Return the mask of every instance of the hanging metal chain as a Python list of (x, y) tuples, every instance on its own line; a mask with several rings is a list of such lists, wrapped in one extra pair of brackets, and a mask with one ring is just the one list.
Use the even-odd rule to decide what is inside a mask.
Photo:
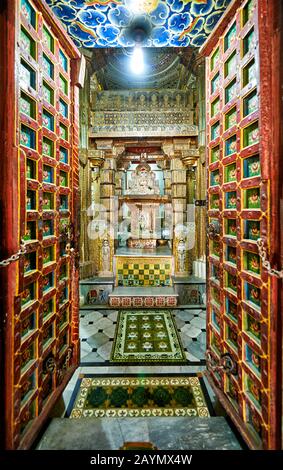
[(259, 250), (259, 255), (262, 261), (262, 263), (263, 267), (267, 270), (270, 275), (280, 278), (283, 278), (283, 270), (279, 271), (275, 269), (271, 268), (270, 262), (267, 259), (267, 253), (266, 248), (265, 248), (263, 239), (259, 238), (257, 241), (258, 248)]
[(54, 374), (56, 370), (56, 363), (55, 359), (53, 355), (47, 357), (43, 364), (43, 372), (46, 374)]
[(66, 248), (65, 249), (67, 254), (71, 256), (74, 256), (75, 252), (75, 250), (72, 246), (71, 248), (71, 244), (69, 242), (66, 244)]
[(25, 244), (23, 240), (21, 240), (20, 250), (15, 254), (14, 254), (5, 260), (0, 261), (0, 267), (5, 267), (9, 265), (13, 262), (19, 260), (19, 258), (25, 254), (26, 254), (27, 250)]
[(73, 232), (74, 230), (72, 225), (70, 223), (69, 225), (65, 227), (64, 232), (63, 232), (66, 239), (66, 243), (65, 250), (68, 255), (73, 256), (74, 256), (75, 252), (75, 250), (72, 246), (73, 241), (74, 237)]
[(210, 223), (207, 228), (207, 233), (210, 239), (213, 239), (218, 240), (220, 237), (220, 230), (219, 223)]
[(230, 375), (237, 375), (238, 371), (237, 370), (237, 364), (233, 357), (228, 353), (225, 353), (221, 355), (220, 359), (215, 360), (210, 351), (208, 349), (205, 354), (208, 368), (214, 371), (218, 372), (222, 370), (225, 374)]

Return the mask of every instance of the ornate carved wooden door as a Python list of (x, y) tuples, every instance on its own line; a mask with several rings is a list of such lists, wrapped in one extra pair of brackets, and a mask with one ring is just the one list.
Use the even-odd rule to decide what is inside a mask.
[(279, 293), (282, 286), (279, 273), (271, 273), (269, 264), (264, 262), (265, 256), (274, 268), (280, 269), (279, 246), (279, 181), (280, 141), (279, 137), (280, 109), (279, 87), (280, 13), (280, 1), (246, 0), (235, 1), (215, 32), (204, 46), (202, 52), (206, 56), (207, 110), (208, 222), (208, 287), (207, 358), (208, 374), (223, 405), (248, 443), (253, 448), (278, 448), (280, 412), (278, 397), (280, 390), (280, 320)]
[(4, 137), (1, 141), (1, 160), (2, 178), (1, 185), (2, 207), (1, 260), (17, 252), (22, 242), (24, 253), (6, 267), (1, 267), (1, 285), (5, 317), (4, 324), (4, 334), (5, 346), (2, 351), (5, 358), (5, 368), (2, 372), (5, 393), (2, 412), (6, 427), (4, 441), (7, 448), (27, 448), (35, 437), (40, 427), (78, 364), (79, 356), (78, 321), (78, 262), (77, 258), (78, 160), (78, 70), (80, 54), (44, 2), (37, 0), (8, 1), (2, 5), (1, 27), (4, 66), (1, 70), (5, 96), (1, 96), (1, 106), (5, 107), (5, 115), (1, 113), (1, 128)]

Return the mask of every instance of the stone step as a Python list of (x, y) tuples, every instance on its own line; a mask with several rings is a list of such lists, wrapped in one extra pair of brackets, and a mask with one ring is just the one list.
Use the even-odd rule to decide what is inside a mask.
[(87, 279), (80, 281), (80, 306), (93, 306), (97, 309), (97, 306), (107, 306), (109, 299), (108, 300), (109, 294), (113, 291), (114, 285), (114, 278), (97, 278)]
[(121, 307), (125, 308), (132, 307), (143, 307), (147, 308), (162, 307), (176, 307), (178, 302), (178, 295), (175, 291), (173, 287), (115, 287), (112, 293), (109, 294), (109, 303), (111, 307)]
[[(112, 305), (114, 307), (163, 307), (173, 307), (177, 305), (182, 308), (201, 307), (205, 307), (206, 302), (205, 295), (206, 284), (203, 280), (191, 276), (187, 278), (181, 278), (173, 277), (173, 286), (156, 287), (148, 286), (145, 287), (125, 286), (114, 287), (114, 278), (98, 278), (86, 279), (80, 282), (80, 306), (83, 308), (105, 308)], [(121, 301), (120, 296), (127, 297), (137, 297), (145, 296), (149, 298), (153, 297), (152, 305), (146, 305), (138, 299), (129, 301), (130, 300)], [(155, 296), (160, 297), (161, 293), (165, 300), (159, 300), (156, 303)], [(169, 302), (168, 297), (172, 298)]]
[(36, 450), (119, 450), (125, 442), (150, 442), (160, 450), (242, 450), (241, 445), (224, 417), (199, 418), (181, 417), (168, 417), (155, 418), (84, 418), (80, 419), (54, 418), (51, 422), (37, 446)]

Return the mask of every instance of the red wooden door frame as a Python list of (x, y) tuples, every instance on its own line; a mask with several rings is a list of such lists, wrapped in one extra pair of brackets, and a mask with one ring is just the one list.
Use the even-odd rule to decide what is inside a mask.
[[(0, 10), (0, 36), (1, 44), (0, 85), (0, 151), (2, 156), (8, 156), (10, 153), (10, 158), (0, 158), (0, 173), (3, 184), (0, 185), (1, 217), (0, 231), (1, 241), (0, 254), (1, 260), (7, 258), (18, 251), (19, 247), (18, 243), (17, 210), (18, 205), (17, 198), (17, 193), (14, 194), (14, 183), (17, 178), (18, 173), (17, 164), (17, 150), (14, 146), (14, 131), (11, 116), (14, 116), (15, 90), (15, 80), (10, 80), (14, 75), (15, 53), (14, 41), (15, 31), (16, 2), (5, 0), (1, 3)], [(15, 284), (16, 280), (16, 268), (14, 262), (5, 268), (0, 268), (0, 282), (1, 288), (0, 292), (1, 332), (0, 338), (1, 350), (0, 362), (1, 384), (0, 394), (1, 398), (0, 403), (0, 421), (4, 424), (6, 411), (5, 402), (5, 389), (10, 385), (5, 374), (6, 349), (10, 349), (10, 340), (5, 341), (5, 331), (7, 327), (7, 321), (9, 306), (12, 302), (11, 291), (9, 293), (9, 285)], [(1, 447), (4, 448), (8, 436), (3, 426), (1, 426)]]
[[(283, 266), (283, 126), (282, 120), (283, 110), (282, 86), (283, 80), (283, 6), (281, 0), (258, 0), (259, 59), (260, 67), (260, 95), (261, 111), (260, 116), (261, 136), (262, 178), (270, 180), (270, 231), (268, 257), (273, 268), (280, 270)], [(269, 385), (270, 406), (268, 410), (270, 427), (268, 443), (264, 447), (271, 449), (280, 449), (282, 445), (282, 361), (283, 354), (282, 345), (282, 315), (283, 297), (282, 280), (270, 275), (270, 323), (269, 354), (270, 358)], [(237, 0), (232, 3), (225, 16), (201, 50), (203, 56), (209, 56), (225, 30), (234, 17), (243, 0)], [(254, 443), (246, 427), (224, 393), (216, 386), (208, 371), (207, 375), (219, 399), (250, 447), (254, 447)]]
[[(13, 262), (8, 267), (0, 268), (0, 396), (0, 447), (10, 449), (17, 448), (26, 449), (30, 447), (33, 442), (55, 403), (62, 393), (79, 362), (79, 335), (78, 331), (79, 311), (79, 294), (78, 290), (79, 274), (78, 256), (79, 248), (79, 220), (78, 216), (79, 200), (79, 170), (78, 155), (79, 133), (78, 125), (79, 111), (79, 91), (81, 75), (80, 53), (46, 4), (39, 0), (32, 0), (33, 5), (43, 14), (43, 18), (50, 26), (54, 35), (60, 37), (60, 44), (64, 49), (70, 60), (71, 73), (70, 82), (72, 89), (70, 112), (72, 119), (72, 135), (71, 139), (72, 151), (71, 183), (72, 193), (70, 200), (70, 207), (74, 238), (73, 237), (74, 258), (71, 262), (70, 283), (72, 294), (72, 312), (70, 330), (73, 353), (71, 363), (61, 382), (53, 392), (52, 397), (47, 403), (22, 438), (19, 437), (19, 419), (20, 405), (19, 400), (14, 398), (14, 343), (16, 339), (12, 334), (14, 322), (15, 288), (17, 281), (17, 262)], [(0, 188), (0, 215), (1, 219), (0, 230), (0, 260), (6, 259), (19, 250), (20, 228), (19, 203), (19, 157), (18, 136), (19, 130), (16, 126), (18, 119), (18, 101), (19, 77), (17, 73), (17, 44), (20, 1), (16, 0), (3, 0), (0, 4), (0, 36), (1, 44), (0, 67), (0, 151), (1, 155), (0, 164), (1, 183)]]

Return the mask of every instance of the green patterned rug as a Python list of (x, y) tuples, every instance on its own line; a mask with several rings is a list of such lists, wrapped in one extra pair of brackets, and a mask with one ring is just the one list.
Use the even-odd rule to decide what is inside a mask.
[(78, 419), (86, 417), (115, 417), (172, 417), (176, 416), (182, 417), (186, 416), (195, 417), (210, 417), (208, 405), (204, 397), (202, 379), (195, 375), (163, 377), (159, 376), (127, 377), (99, 377), (92, 375), (84, 375), (79, 380), (69, 407), (67, 414), (70, 418)]
[(155, 310), (151, 311), (145, 310), (136, 310), (134, 311), (120, 311), (118, 317), (113, 346), (110, 358), (110, 362), (128, 363), (145, 362), (165, 362), (186, 363), (187, 361), (185, 354), (181, 345), (180, 339), (170, 310)]

